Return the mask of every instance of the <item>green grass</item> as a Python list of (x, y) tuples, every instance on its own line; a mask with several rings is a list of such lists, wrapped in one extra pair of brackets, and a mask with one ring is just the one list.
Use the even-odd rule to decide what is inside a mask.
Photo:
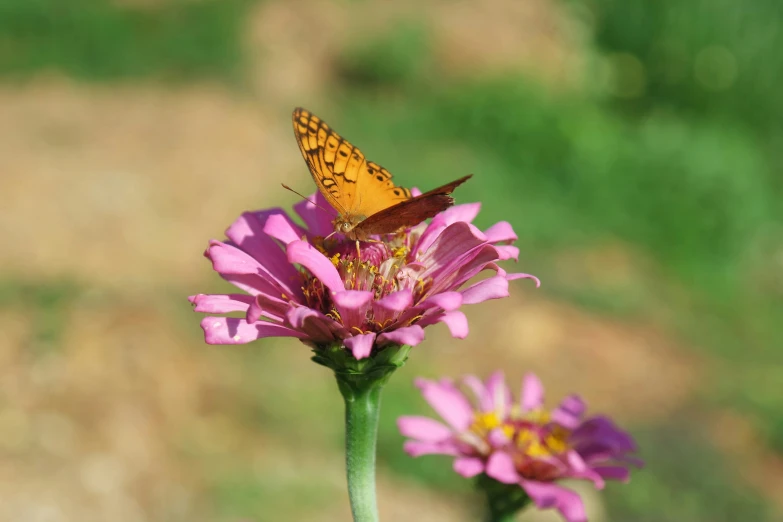
[(177, 81), (199, 78), (237, 79), (241, 73), (244, 55), (241, 45), (242, 25), (252, 0), (203, 0), (167, 2), (155, 7), (132, 7), (108, 0), (3, 0), (0, 4), (0, 77), (21, 79), (46, 70), (58, 71), (81, 79), (99, 81), (151, 77)]

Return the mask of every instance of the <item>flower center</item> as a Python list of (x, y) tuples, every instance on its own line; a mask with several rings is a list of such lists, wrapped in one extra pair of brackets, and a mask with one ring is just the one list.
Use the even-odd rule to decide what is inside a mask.
[[(414, 304), (432, 284), (416, 276), (416, 270), (406, 269), (410, 250), (403, 237), (394, 236), (387, 241), (338, 241), (329, 242), (320, 240), (315, 243), (316, 247), (331, 260), (344, 284), (346, 290), (370, 291), (376, 301), (396, 291), (407, 289), (412, 291)], [(303, 275), (303, 290), (307, 306), (317, 310), (341, 323), (345, 324), (328, 291), (320, 280), (305, 271)], [(379, 332), (394, 322), (399, 314), (391, 316), (386, 312), (376, 317), (376, 311), (370, 306), (362, 324), (346, 325), (367, 332)]]

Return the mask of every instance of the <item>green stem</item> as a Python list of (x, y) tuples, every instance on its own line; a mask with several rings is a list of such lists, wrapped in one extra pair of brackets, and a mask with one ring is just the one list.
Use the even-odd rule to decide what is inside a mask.
[(530, 503), (531, 500), (520, 486), (515, 484), (509, 485), (498, 482), (482, 473), (477, 479), (477, 488), (485, 493), (486, 503), (485, 522), (513, 522), (518, 512)]
[(376, 449), (382, 383), (377, 381), (366, 386), (351, 386), (338, 378), (338, 384), (345, 400), (346, 456), (347, 479), (350, 503), (354, 522), (379, 522), (376, 498), (375, 477)]

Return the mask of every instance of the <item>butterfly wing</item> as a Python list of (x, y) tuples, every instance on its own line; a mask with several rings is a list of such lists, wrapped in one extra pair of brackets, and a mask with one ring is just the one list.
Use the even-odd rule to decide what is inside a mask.
[(450, 195), (456, 187), (468, 180), (473, 175), (468, 175), (440, 187), (382, 210), (370, 216), (355, 227), (357, 234), (365, 237), (371, 235), (393, 233), (401, 228), (414, 226), (448, 208), (453, 205), (454, 201)]
[(296, 108), (293, 113), (293, 125), (298, 144), (318, 188), (327, 201), (343, 216), (368, 216), (402, 201), (409, 199), (411, 195), (408, 189), (395, 186), (388, 171), (375, 163), (367, 161), (361, 151), (339, 135), (317, 116), (302, 108)]

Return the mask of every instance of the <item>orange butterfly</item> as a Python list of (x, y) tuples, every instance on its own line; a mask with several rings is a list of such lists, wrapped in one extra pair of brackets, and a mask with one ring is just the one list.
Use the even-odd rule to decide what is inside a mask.
[(339, 215), (333, 222), (335, 232), (343, 233), (351, 240), (367, 240), (370, 235), (394, 233), (402, 228), (414, 226), (448, 208), (455, 202), (450, 195), (456, 187), (469, 179), (471, 174), (413, 198), (409, 189), (394, 185), (389, 172), (378, 164), (366, 160), (363, 153), (335, 132), (322, 120), (303, 108), (296, 108), (293, 113), (294, 132), (301, 151), (316, 184), (321, 193)]

